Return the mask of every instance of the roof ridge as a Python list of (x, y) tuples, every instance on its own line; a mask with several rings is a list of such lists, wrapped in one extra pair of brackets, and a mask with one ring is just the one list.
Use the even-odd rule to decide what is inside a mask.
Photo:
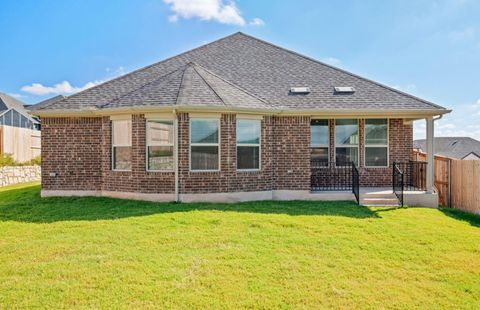
[(301, 57), (310, 61), (315, 62), (330, 68), (344, 73), (357, 78), (367, 81), (376, 85), (398, 93), (405, 96), (421, 101), (436, 108), (445, 109), (445, 108), (439, 105), (433, 103), (429, 101), (410, 94), (399, 90), (367, 78), (360, 76), (356, 74), (340, 68), (333, 66), (320, 61), (312, 57), (307, 56), (286, 48), (277, 45), (242, 32), (238, 32), (233, 35), (242, 35), (246, 37), (263, 43), (269, 45), (273, 47), (287, 52)]
[[(184, 71), (187, 65), (182, 65), (176, 69), (169, 72), (149, 82), (144, 84), (141, 86), (123, 94), (119, 96), (105, 104), (97, 106), (99, 108), (103, 108), (137, 91), (155, 83), (164, 78), (177, 72), (182, 70)], [(182, 80), (183, 78), (183, 73), (182, 75)]]
[(476, 154), (478, 153), (474, 151), (470, 151), (470, 152), (466, 154), (466, 155), (461, 158), (462, 160), (466, 157), (471, 154), (473, 154), (478, 157), (480, 157), (480, 154)]
[[(227, 105), (227, 103), (225, 101), (213, 87), (213, 86), (208, 83), (202, 75), (201, 72), (200, 74), (196, 68), (196, 64), (193, 62), (192, 62), (188, 64), (191, 65), (193, 69), (200, 77), (205, 83), (214, 93), (226, 107)], [(201, 67), (200, 65), (199, 67)]]
[[(207, 43), (173, 56), (167, 58), (149, 65), (136, 69), (130, 72), (120, 76), (111, 79), (104, 82), (78, 92), (64, 98), (64, 99), (68, 99), (76, 96), (85, 92), (96, 88), (108, 83), (122, 79), (132, 75), (133, 74), (150, 68), (166, 62), (170, 60), (184, 55), (191, 52), (210, 45), (227, 39), (231, 37), (240, 34), (244, 34), (240, 32), (237, 32), (218, 39), (211, 42)], [(113, 101), (123, 96), (121, 95), (113, 100)]]
[[(271, 105), (268, 101), (256, 95), (237, 85), (232, 82), (229, 81), (215, 73), (208, 69), (200, 65), (193, 62), (193, 64), (204, 70), (208, 73), (223, 81), (233, 87), (236, 88), (241, 91), (248, 95), (269, 105)], [(244, 33), (239, 32), (236, 34), (242, 34)]]
[(184, 69), (182, 73), (182, 75), (181, 79), (177, 93), (177, 95), (175, 100), (175, 104), (174, 105), (176, 106), (178, 104), (180, 93), (181, 92), (184, 81), (185, 74), (188, 64), (187, 64)]

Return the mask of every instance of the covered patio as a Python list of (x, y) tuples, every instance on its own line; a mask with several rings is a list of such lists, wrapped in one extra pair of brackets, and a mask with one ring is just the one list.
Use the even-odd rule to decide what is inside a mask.
[(393, 162), (389, 169), (391, 181), (390, 186), (363, 186), (361, 169), (352, 161), (338, 162), (330, 162), (320, 161), (316, 158), (311, 158), (311, 193), (317, 195), (317, 198), (325, 197), (343, 199), (348, 198), (356, 201), (362, 205), (402, 206), (407, 205), (415, 206), (438, 207), (438, 197), (433, 187), (434, 167), (433, 161), (434, 147), (433, 143), (434, 131), (434, 117), (426, 117), (427, 131), (427, 148), (428, 152), (427, 161), (416, 161), (412, 160), (401, 162)]

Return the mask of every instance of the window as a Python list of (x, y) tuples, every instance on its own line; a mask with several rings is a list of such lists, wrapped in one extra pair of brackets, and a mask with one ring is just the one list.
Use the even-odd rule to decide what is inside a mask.
[(192, 119), (190, 123), (190, 166), (191, 170), (219, 170), (219, 119)]
[(8, 126), (12, 126), (12, 118), (13, 110), (10, 110), (5, 113), (7, 114), (4, 114), (4, 124)]
[(153, 171), (158, 170), (173, 170), (174, 166), (174, 128), (172, 120), (148, 120), (146, 124), (147, 152), (147, 170)]
[(260, 144), (261, 122), (260, 120), (252, 120), (238, 119), (236, 123), (236, 131), (237, 153), (237, 170), (256, 170), (260, 169)]
[(329, 158), (329, 124), (328, 120), (311, 120), (310, 131), (310, 146), (311, 160), (314, 165), (328, 166)]
[(16, 110), (12, 110), (13, 114), (12, 115), (12, 126), (15, 127), (21, 127), (20, 123), (21, 117), (20, 112), (19, 114)]
[(25, 116), (21, 115), (21, 127), (24, 128), (30, 128), (29, 125), (29, 121)]
[(113, 170), (131, 170), (131, 144), (132, 138), (131, 134), (132, 130), (132, 124), (131, 120), (112, 120), (112, 166)]
[(365, 119), (365, 166), (370, 167), (388, 167), (388, 119)]
[(335, 154), (336, 166), (343, 166), (348, 163), (353, 162), (358, 166), (358, 144), (359, 140), (358, 129), (358, 119), (337, 119), (335, 122)]

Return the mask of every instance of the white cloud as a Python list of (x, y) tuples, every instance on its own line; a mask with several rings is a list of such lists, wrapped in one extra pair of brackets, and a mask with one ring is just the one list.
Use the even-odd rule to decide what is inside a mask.
[(400, 91), (407, 92), (411, 92), (415, 91), (417, 87), (416, 86), (415, 84), (409, 84), (405, 85), (395, 85), (391, 87)]
[(473, 104), (473, 106), (474, 110), (478, 110), (477, 114), (480, 115), (480, 99), (478, 99), (476, 103)]
[(465, 27), (467, 28), (458, 31), (454, 31), (449, 34), (451, 40), (454, 41), (468, 41), (474, 39), (476, 36), (477, 30), (475, 27), (469, 26), (471, 27)]
[(178, 20), (178, 15), (172, 15), (168, 17), (168, 21), (174, 23), (176, 23)]
[(258, 18), (253, 18), (250, 22), (249, 24), (253, 26), (264, 26), (265, 24), (265, 23), (262, 19)]
[[(435, 122), (435, 136), (441, 137), (456, 136), (465, 136), (480, 140), (480, 125), (478, 121), (480, 113), (480, 99), (474, 103), (459, 105), (454, 109), (452, 113), (446, 115), (441, 119)], [(426, 135), (426, 125), (424, 120), (414, 122), (414, 139), (425, 139)]]
[(329, 64), (333, 66), (338, 66), (342, 65), (342, 61), (336, 58), (332, 57), (328, 57), (324, 58), (321, 58), (322, 62)]
[(53, 86), (45, 86), (40, 83), (33, 83), (30, 85), (26, 85), (21, 88), (21, 90), (27, 93), (40, 96), (49, 95), (57, 95), (62, 94), (66, 95), (81, 91), (99, 84), (103, 82), (103, 79), (98, 81), (88, 82), (84, 86), (80, 87), (75, 87), (71, 85), (69, 81), (64, 81)]
[(126, 68), (122, 66), (117, 67), (119, 68), (113, 69), (112, 69), (108, 67), (105, 70), (109, 76), (114, 77), (120, 76), (126, 74), (127, 72)]
[(65, 81), (56, 84), (52, 86), (46, 86), (40, 83), (33, 83), (30, 85), (26, 85), (20, 88), (22, 91), (30, 94), (39, 96), (52, 95), (69, 95), (95, 86), (115, 77), (123, 75), (127, 72), (125, 67), (121, 66), (115, 69), (107, 68), (105, 70), (109, 76), (107, 78), (88, 82), (82, 86), (77, 87), (72, 85), (69, 81)]
[(216, 21), (225, 24), (230, 24), (242, 26), (246, 24), (245, 20), (242, 16), (234, 1), (224, 2), (224, 0), (162, 0), (168, 5), (169, 5), (174, 14), (168, 17), (170, 22), (177, 22), (179, 17), (181, 17), (186, 19), (197, 18), (208, 21)]
[(8, 95), (17, 99), (20, 99), (25, 97), (26, 96), (16, 93), (8, 93)]

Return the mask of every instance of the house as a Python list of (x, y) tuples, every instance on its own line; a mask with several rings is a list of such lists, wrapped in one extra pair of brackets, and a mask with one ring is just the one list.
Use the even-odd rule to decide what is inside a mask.
[[(392, 170), (394, 163), (408, 163), (412, 153), (412, 120), (426, 119), (430, 146), (432, 145), (434, 117), (450, 112), (445, 108), (242, 33), (237, 33), (75, 94), (36, 108), (34, 113), (42, 118), (42, 196), (95, 195), (165, 201), (231, 201), (273, 199), (343, 199), (358, 198), (359, 188), (384, 187), (392, 188), (392, 175), (406, 173), (399, 164)], [(432, 157), (425, 169), (426, 185), (417, 196), (435, 206)]]
[(25, 162), (29, 161), (35, 157), (40, 155), (40, 126), (39, 121), (30, 115), (22, 102), (4, 93), (0, 93), (0, 156), (6, 154), (10, 154), (16, 162)]
[[(435, 150), (435, 154), (438, 155), (461, 160), (480, 160), (480, 141), (474, 139), (469, 137), (434, 137)], [(414, 148), (422, 152), (426, 152), (426, 140), (424, 139), (414, 140)]]

